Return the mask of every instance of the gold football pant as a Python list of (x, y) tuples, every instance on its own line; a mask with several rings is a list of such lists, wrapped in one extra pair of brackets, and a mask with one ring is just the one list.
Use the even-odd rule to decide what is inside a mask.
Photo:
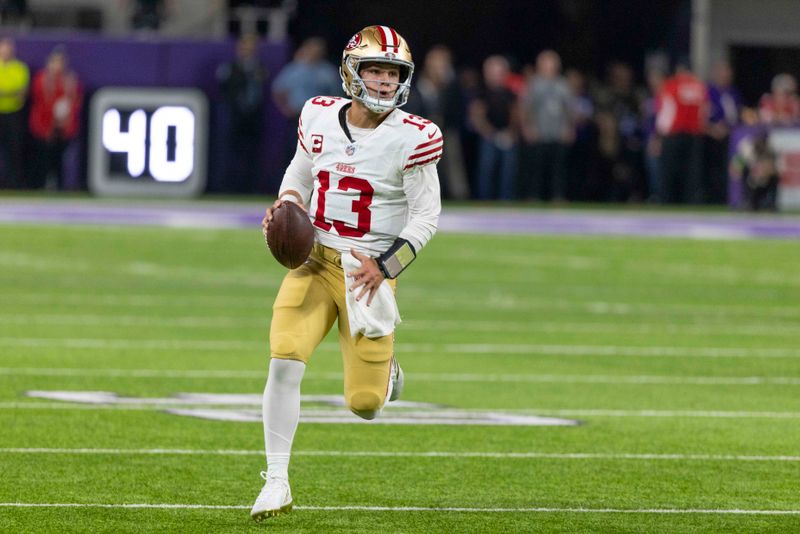
[[(339, 252), (319, 244), (315, 244), (308, 262), (296, 269), (292, 270), (285, 276), (273, 306), (273, 314), (270, 331), (270, 350), (273, 358), (298, 360), (307, 363), (315, 349), (338, 319), (339, 341), (342, 353), (344, 372), (344, 395), (348, 408), (357, 413), (367, 413), (379, 410), (384, 403), (389, 382), (390, 360), (393, 353), (393, 335), (370, 339), (361, 334), (351, 337), (345, 299), (344, 276)], [(395, 280), (389, 280), (390, 285), (395, 289)]]

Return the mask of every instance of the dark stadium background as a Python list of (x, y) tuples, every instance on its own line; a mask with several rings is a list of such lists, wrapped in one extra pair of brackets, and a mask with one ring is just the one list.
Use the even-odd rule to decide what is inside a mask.
[[(453, 50), (457, 67), (478, 66), (489, 54), (506, 54), (517, 66), (533, 62), (541, 49), (552, 48), (558, 51), (566, 65), (577, 69), (602, 80), (607, 63), (618, 60), (633, 66), (641, 83), (643, 79), (647, 54), (662, 51), (672, 58), (688, 57), (691, 28), (691, 0), (660, 0), (650, 1), (628, 0), (515, 0), (478, 2), (413, 0), (398, 2), (377, 2), (320, 0), (298, 0), (295, 18), (289, 24), (290, 37), (295, 45), (312, 34), (324, 37), (329, 45), (329, 60), (338, 62), (341, 47), (353, 33), (350, 29), (389, 21), (411, 42), (418, 62), (426, 50), (438, 43), (444, 43)], [(744, 46), (733, 45), (730, 59), (736, 73), (736, 83), (748, 105), (754, 105), (767, 89), (773, 72), (800, 72), (800, 51), (792, 48)]]
[(597, 2), (582, 0), (487, 1), (479, 2), (409, 0), (404, 2), (319, 1), (300, 0), (290, 32), (295, 42), (310, 35), (324, 36), (330, 45), (330, 58), (335, 61), (341, 43), (345, 43), (352, 33), (350, 29), (390, 21), (413, 45), (417, 55), (438, 43), (444, 43), (451, 47), (460, 65), (477, 65), (490, 54), (503, 53), (520, 62), (533, 62), (538, 52), (545, 48), (557, 49), (566, 64), (601, 77), (603, 66), (611, 60), (622, 60), (635, 66), (641, 72), (646, 52), (662, 50), (677, 56), (689, 54), (690, 4), (688, 0), (631, 1), (621, 0)]

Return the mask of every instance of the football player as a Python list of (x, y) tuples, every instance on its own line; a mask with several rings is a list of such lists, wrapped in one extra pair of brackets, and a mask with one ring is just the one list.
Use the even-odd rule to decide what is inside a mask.
[[(300, 413), (300, 382), (313, 351), (337, 320), (344, 372), (344, 397), (348, 408), (360, 418), (374, 419), (387, 401), (397, 400), (403, 385), (403, 374), (393, 355), (393, 324), (386, 335), (370, 336), (351, 333), (346, 292), (371, 305), (385, 281), (394, 292), (396, 280), (436, 232), (441, 205), (436, 163), (442, 156), (443, 139), (440, 129), (432, 122), (399, 110), (408, 100), (414, 65), (407, 41), (389, 26), (370, 26), (353, 35), (343, 51), (340, 74), (347, 97), (318, 96), (307, 101), (299, 118), (297, 151), (285, 173), (276, 202), (267, 211), (261, 225), (265, 236), (274, 210), (283, 202), (294, 202), (306, 210), (315, 228), (315, 244), (308, 262), (286, 274), (274, 303), (270, 335), (271, 362), (263, 400), (263, 417), (268, 469), (261, 475), (266, 481), (250, 513), (256, 521), (291, 510), (292, 499), (288, 478), (290, 451)], [(349, 252), (360, 264), (345, 276), (341, 257)]]

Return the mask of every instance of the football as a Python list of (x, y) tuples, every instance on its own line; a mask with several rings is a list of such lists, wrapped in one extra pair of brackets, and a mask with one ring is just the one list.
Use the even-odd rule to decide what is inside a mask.
[(294, 202), (284, 201), (273, 211), (272, 218), (267, 231), (267, 244), (270, 251), (278, 262), (289, 269), (297, 268), (305, 262), (309, 255), (314, 243), (314, 229), (306, 212)]

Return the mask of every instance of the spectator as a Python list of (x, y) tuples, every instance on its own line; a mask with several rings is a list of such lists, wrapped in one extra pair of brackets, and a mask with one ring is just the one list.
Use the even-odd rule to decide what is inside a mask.
[(325, 60), (326, 46), (324, 39), (317, 37), (313, 37), (304, 41), (295, 53), (292, 61), (282, 68), (274, 80), (272, 86), (272, 93), (275, 104), (287, 120), (289, 135), (286, 140), (284, 148), (284, 155), (287, 165), (295, 153), (296, 141), (295, 128), (301, 111), (306, 101), (316, 96), (335, 96), (341, 94), (341, 81), (336, 67)]
[(336, 67), (325, 60), (326, 48), (324, 40), (318, 37), (312, 37), (303, 42), (296, 52), (292, 61), (284, 67), (276, 77), (272, 85), (272, 91), (274, 100), (279, 109), (287, 118), (296, 123), (303, 106), (307, 100), (316, 96), (335, 96), (341, 94), (341, 84)]
[(254, 192), (257, 179), (260, 175), (260, 146), (262, 137), (263, 111), (263, 89), (267, 73), (260, 63), (257, 55), (258, 47), (258, 37), (253, 34), (245, 34), (237, 41), (236, 59), (219, 67), (216, 74), (222, 95), (224, 108), (227, 112), (228, 132), (224, 137), (227, 141), (229, 147), (228, 156), (230, 160), (226, 167), (228, 176), (226, 181), (222, 186), (222, 190), (227, 192), (246, 193)]
[(534, 197), (545, 198), (549, 195), (553, 200), (562, 201), (566, 199), (567, 175), (567, 156), (568, 148), (575, 140), (575, 127), (573, 115), (573, 97), (567, 82), (561, 74), (561, 58), (555, 51), (546, 50), (538, 54), (535, 74), (528, 86), (522, 101), (522, 132), (527, 145), (526, 170), (521, 187), (522, 197), (529, 197), (532, 183)]
[(769, 145), (767, 132), (759, 132), (752, 141), (747, 140), (741, 143), (739, 150), (731, 162), (730, 169), (731, 175), (744, 183), (749, 208), (754, 211), (765, 209), (772, 211), (777, 210), (777, 194), (779, 179), (777, 168), (775, 152)]
[(588, 93), (587, 83), (585, 75), (576, 69), (567, 69), (565, 76), (572, 96), (571, 105), (571, 112), (575, 125), (575, 141), (569, 149), (567, 159), (568, 171), (567, 198), (581, 199), (586, 195), (585, 186), (589, 175), (593, 147), (596, 135), (596, 129), (593, 121), (594, 111), (594, 104)]
[[(607, 83), (596, 93), (596, 106), (599, 112), (611, 113), (618, 131), (620, 145), (617, 159), (624, 168), (624, 188), (633, 196), (640, 199), (645, 198), (644, 157), (644, 142), (641, 127), (641, 110), (646, 97), (644, 92), (635, 85), (633, 69), (623, 62), (612, 62), (607, 68)], [(622, 175), (617, 175), (616, 180), (623, 179)]]
[(662, 137), (661, 172), (663, 187), (662, 200), (668, 203), (686, 202), (697, 204), (705, 202), (705, 193), (703, 185), (703, 140), (702, 135), (705, 130), (708, 104), (708, 96), (705, 84), (688, 69), (688, 62), (680, 61), (676, 67), (675, 74), (664, 82), (657, 101), (656, 127), (658, 132)]
[[(480, 136), (469, 118), (468, 112), (461, 122), (461, 143), (471, 197), (476, 199), (478, 188), (478, 158), (480, 142)], [(477, 68), (467, 66), (457, 72), (457, 78), (459, 89), (461, 93), (467, 110), (471, 109), (472, 102), (476, 100), (482, 91), (481, 75)]]
[(791, 74), (784, 73), (774, 76), (771, 85), (771, 92), (762, 96), (759, 103), (759, 116), (762, 123), (769, 125), (785, 125), (800, 122), (800, 100), (797, 93), (797, 81)]
[(730, 132), (738, 125), (742, 101), (740, 94), (733, 86), (733, 72), (729, 62), (721, 61), (714, 65), (708, 90), (710, 107), (708, 128), (705, 140), (706, 188), (708, 195), (708, 199), (711, 203), (724, 204), (727, 199), (728, 165)]
[(644, 160), (647, 177), (648, 201), (655, 203), (662, 201), (663, 187), (661, 176), (661, 162), (662, 140), (656, 128), (657, 99), (665, 80), (665, 73), (659, 68), (655, 67), (648, 70), (647, 77), (647, 83), (649, 95), (644, 102), (642, 111), (643, 123), (642, 129), (645, 143), (645, 151)]
[(504, 200), (513, 199), (517, 158), (516, 149), (518, 120), (515, 94), (506, 86), (506, 80), (510, 72), (509, 62), (503, 57), (496, 54), (487, 58), (483, 64), (483, 88), (478, 97), (471, 102), (469, 112), (471, 123), (480, 136), (477, 181), (477, 198), (482, 199), (498, 198)]
[(0, 188), (18, 188), (22, 186), (22, 142), (24, 135), (23, 108), (29, 85), (29, 70), (26, 64), (16, 59), (14, 41), (9, 38), (1, 38), (0, 43)]
[(450, 49), (442, 45), (433, 47), (426, 55), (423, 68), (416, 86), (418, 91), (412, 93), (405, 110), (424, 117), (439, 125), (444, 135), (444, 154), (439, 170), (443, 197), (463, 200), (469, 197), (469, 189), (462, 152), (460, 132), (464, 114), (464, 104), (461, 91), (455, 76)]
[(59, 189), (63, 189), (63, 155), (70, 141), (77, 136), (83, 96), (81, 84), (76, 74), (68, 68), (68, 60), (64, 47), (59, 45), (48, 56), (46, 66), (35, 75), (32, 86), (29, 125), (34, 142), (35, 156), (32, 161), (31, 184), (34, 189), (50, 184), (51, 173), (55, 175), (55, 184)]
[(595, 120), (597, 131), (597, 138), (592, 157), (592, 165), (586, 190), (586, 195), (588, 200), (604, 202), (612, 201), (617, 202), (624, 202), (630, 197), (632, 186), (632, 172), (623, 155), (624, 145), (617, 119), (613, 113), (607, 110), (601, 110), (596, 113)]

